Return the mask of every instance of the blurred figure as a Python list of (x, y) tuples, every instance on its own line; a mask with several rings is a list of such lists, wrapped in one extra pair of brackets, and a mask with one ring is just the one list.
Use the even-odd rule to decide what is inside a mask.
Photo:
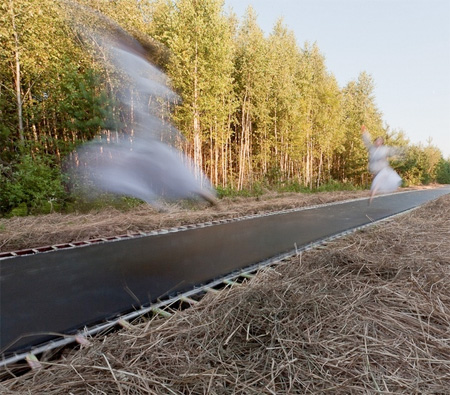
[(168, 122), (162, 119), (168, 105), (176, 102), (180, 99), (170, 87), (166, 74), (157, 65), (164, 56), (159, 44), (145, 38), (137, 39), (124, 30), (112, 20), (88, 7), (72, 2), (66, 2), (73, 27), (87, 48), (92, 48), (101, 62), (116, 69), (116, 78), (121, 78), (121, 88), (118, 97), (123, 106), (133, 110), (133, 131), (130, 135), (118, 134), (112, 142), (108, 134), (100, 135), (96, 139), (77, 148), (75, 156), (76, 162), (70, 165), (73, 179), (87, 190), (95, 189), (116, 194), (136, 197), (158, 208), (166, 201), (181, 199), (204, 199), (212, 205), (216, 203), (216, 193), (208, 179), (178, 147), (183, 140), (183, 135)]
[(372, 182), (369, 203), (370, 205), (376, 193), (387, 193), (394, 192), (400, 186), (402, 181), (400, 177), (389, 165), (388, 158), (394, 156), (398, 155), (402, 152), (401, 149), (384, 145), (384, 139), (381, 137), (377, 137), (372, 144), (370, 135), (365, 125), (362, 125), (361, 130), (363, 141), (369, 153), (369, 170), (374, 177)]

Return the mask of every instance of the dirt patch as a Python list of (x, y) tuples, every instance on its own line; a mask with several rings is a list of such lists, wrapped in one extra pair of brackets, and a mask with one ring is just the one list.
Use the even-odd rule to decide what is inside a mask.
[(228, 288), (217, 294), (208, 295), (192, 308), (177, 312), (168, 319), (155, 318), (148, 321), (136, 321), (128, 328), (103, 338), (92, 339), (89, 347), (74, 351), (55, 362), (42, 362), (44, 369), (0, 383), (2, 393), (91, 394), (266, 394), (311, 393), (353, 394), (380, 393), (447, 393), (450, 385), (450, 238), (450, 195), (446, 195), (412, 212), (330, 243), (324, 248), (309, 251), (262, 271), (245, 284)]

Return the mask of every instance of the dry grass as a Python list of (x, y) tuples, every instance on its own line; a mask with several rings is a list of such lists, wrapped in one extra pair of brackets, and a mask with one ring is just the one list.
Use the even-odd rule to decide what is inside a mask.
[(258, 198), (228, 198), (221, 200), (217, 207), (200, 206), (188, 208), (177, 205), (167, 206), (167, 212), (158, 212), (148, 205), (143, 205), (123, 213), (114, 209), (107, 209), (87, 214), (53, 214), (31, 217), (16, 217), (9, 219), (0, 219), (0, 251), (8, 251), (52, 245), (139, 232), (149, 232), (156, 229), (166, 228), (227, 218), (236, 218), (240, 216), (298, 207), (302, 207), (367, 196), (368, 191), (355, 191), (351, 192), (327, 192), (312, 194), (291, 193), (281, 194), (268, 193)]
[(266, 394), (330, 393), (335, 394), (448, 394), (450, 380), (450, 194), (423, 207), (389, 222), (330, 243), (326, 248), (308, 252), (263, 271), (246, 284), (226, 289), (217, 294), (208, 295), (192, 308), (178, 312), (168, 319), (155, 318), (102, 338), (93, 339), (90, 347), (72, 352), (56, 362), (42, 362), (46, 368), (0, 383), (0, 392), (7, 394)]

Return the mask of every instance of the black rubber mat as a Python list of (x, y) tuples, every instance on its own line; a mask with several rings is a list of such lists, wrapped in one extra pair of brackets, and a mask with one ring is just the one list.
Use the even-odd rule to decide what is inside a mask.
[(450, 192), (450, 187), (395, 194), (376, 198), (370, 208), (366, 199), (285, 213), (264, 216), (163, 234), (151, 235), (23, 256), (0, 259), (0, 335), (1, 354), (5, 357), (13, 353), (26, 351), (32, 347), (63, 334), (73, 333), (78, 329), (95, 324), (155, 301), (163, 297), (185, 291), (236, 270), (293, 250), (298, 247), (412, 208)]

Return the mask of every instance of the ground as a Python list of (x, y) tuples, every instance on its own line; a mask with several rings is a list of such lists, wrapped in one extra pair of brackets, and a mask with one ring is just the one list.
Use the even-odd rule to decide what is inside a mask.
[[(71, 349), (54, 359), (47, 356), (41, 358), (42, 368), (0, 382), (0, 392), (6, 394), (243, 394), (314, 394), (321, 393), (344, 394), (447, 394), (450, 383), (450, 195), (446, 195), (413, 211), (331, 242), (320, 248), (305, 252), (263, 270), (246, 282), (207, 295), (191, 308), (174, 312), (170, 318), (155, 317), (138, 319), (120, 330), (89, 340), (91, 344)], [(158, 219), (149, 224), (150, 212), (145, 219), (145, 210), (119, 222), (106, 213), (86, 216), (77, 232), (67, 234), (75, 239), (98, 236), (106, 229), (111, 232), (164, 227), (216, 218), (217, 215), (236, 216), (246, 213), (306, 205), (302, 195), (264, 197), (259, 200), (225, 202), (221, 209), (187, 210), (174, 207), (171, 212), (158, 214)], [(339, 193), (333, 197), (327, 194), (306, 196), (310, 205), (352, 196)], [(49, 216), (50, 222), (62, 227), (76, 217)], [(32, 239), (31, 221), (18, 239)], [(354, 196), (368, 196), (363, 192), (356, 192)], [(50, 239), (47, 235), (36, 243)]]
[(167, 212), (159, 212), (146, 204), (123, 212), (110, 208), (85, 214), (55, 214), (25, 217), (16, 217), (8, 219), (0, 219), (0, 252), (11, 251), (66, 243), (139, 232), (148, 232), (152, 230), (227, 218), (234, 218), (246, 215), (321, 204), (337, 201), (365, 197), (369, 197), (368, 191), (343, 191), (339, 192), (325, 192), (309, 194), (303, 193), (288, 193), (282, 194), (268, 193), (256, 198), (227, 198), (220, 200), (218, 206), (210, 207), (205, 204), (189, 205), (178, 204), (166, 205)]

